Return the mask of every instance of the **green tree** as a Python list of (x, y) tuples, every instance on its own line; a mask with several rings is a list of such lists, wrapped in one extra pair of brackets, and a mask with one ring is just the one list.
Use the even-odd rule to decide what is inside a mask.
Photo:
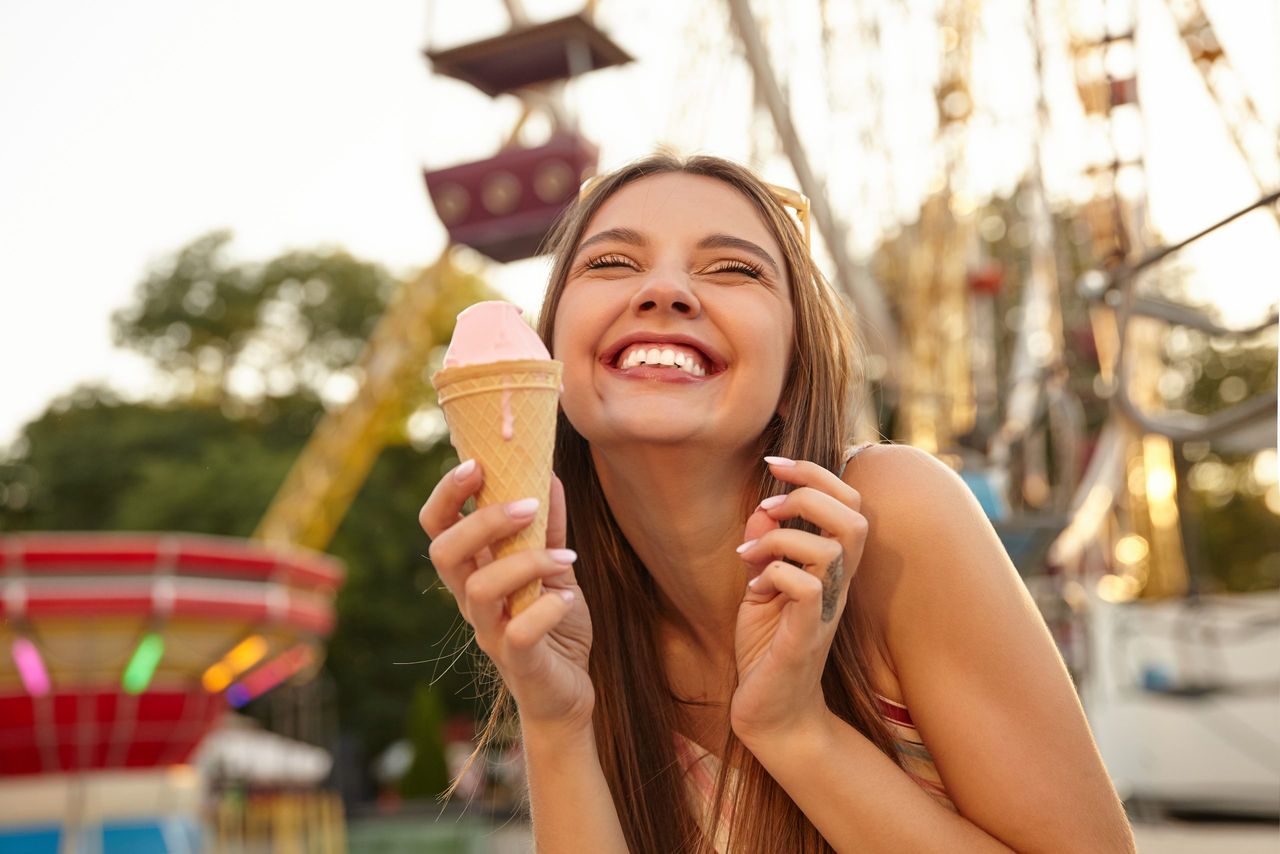
[(399, 283), (381, 266), (354, 258), (342, 251), (294, 251), (261, 265), (237, 263), (229, 258), (230, 231), (216, 231), (201, 237), (152, 267), (138, 287), (135, 301), (112, 315), (113, 336), (117, 345), (137, 351), (173, 377), (191, 381), (198, 396), (243, 395), (243, 389), (265, 388), (277, 396), (301, 388), (319, 394), (327, 377), (352, 364)]
[(400, 794), (407, 798), (433, 798), (441, 794), (448, 785), (449, 781), (445, 752), (444, 729), (444, 708), (438, 695), (428, 685), (420, 684), (415, 687), (405, 725), (408, 738), (414, 749), (413, 763), (400, 781)]
[[(1204, 592), (1244, 592), (1280, 588), (1280, 489), (1276, 484), (1274, 421), (1269, 425), (1259, 423), (1252, 432), (1270, 440), (1270, 448), (1222, 441), (1189, 442), (1182, 446), (1182, 454), (1191, 464), (1184, 488), (1189, 489), (1190, 518), (1184, 524), (1195, 526), (1189, 558)], [(1211, 413), (1277, 387), (1277, 353), (1274, 327), (1261, 335), (1236, 342), (1215, 341), (1196, 331), (1182, 330), (1170, 335), (1164, 352), (1167, 363), (1160, 384), (1169, 406), (1199, 413)]]

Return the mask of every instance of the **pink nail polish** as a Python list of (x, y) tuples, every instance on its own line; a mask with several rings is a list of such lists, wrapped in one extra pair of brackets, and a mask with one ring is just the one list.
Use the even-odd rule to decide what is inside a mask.
[(573, 563), (577, 560), (578, 556), (575, 551), (568, 549), (551, 549), (547, 552), (554, 562), (567, 565)]
[(526, 498), (506, 504), (507, 513), (514, 518), (523, 518), (533, 516), (537, 511), (539, 504), (538, 498)]
[(766, 510), (775, 508), (784, 502), (787, 496), (784, 494), (769, 497), (760, 502), (759, 507)]
[(777, 456), (765, 456), (763, 460), (772, 465), (776, 465), (786, 467), (796, 466), (795, 461), (788, 458)]
[(736, 548), (736, 553), (742, 554), (758, 542), (758, 539), (752, 539), (742, 544)]
[(463, 480), (474, 471), (476, 464), (475, 459), (469, 459), (456, 467), (453, 473), (454, 478), (459, 481)]

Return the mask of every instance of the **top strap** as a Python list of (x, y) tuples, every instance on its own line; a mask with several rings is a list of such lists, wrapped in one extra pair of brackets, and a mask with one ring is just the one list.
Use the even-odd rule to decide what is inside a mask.
[(871, 442), (867, 442), (847, 448), (844, 460), (837, 475), (842, 477), (848, 462), (864, 450), (877, 443)]

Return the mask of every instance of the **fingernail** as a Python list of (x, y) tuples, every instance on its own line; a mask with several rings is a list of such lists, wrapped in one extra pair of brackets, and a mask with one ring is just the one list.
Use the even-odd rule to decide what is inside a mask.
[(759, 507), (766, 510), (772, 509), (778, 506), (786, 500), (787, 495), (783, 494), (769, 497), (761, 501)]
[(575, 599), (575, 595), (574, 591), (570, 590), (563, 590), (558, 593), (562, 599), (567, 602), (571, 602)]
[(758, 542), (758, 539), (752, 539), (742, 544), (736, 548), (736, 553), (742, 554)]
[(522, 518), (531, 516), (535, 514), (539, 506), (539, 501), (535, 498), (526, 498), (507, 504), (506, 510), (509, 515), (514, 518)]
[(795, 466), (795, 461), (788, 458), (777, 456), (765, 456), (763, 460), (772, 465), (777, 465), (787, 467)]
[(475, 459), (469, 459), (458, 466), (454, 471), (454, 478), (459, 481), (463, 480), (474, 471), (476, 464)]
[(549, 549), (548, 553), (552, 560), (561, 564), (571, 564), (575, 562), (578, 556), (575, 551), (568, 549)]
[(753, 589), (757, 588), (758, 583), (761, 579), (762, 576), (758, 575), (748, 581), (748, 586)]

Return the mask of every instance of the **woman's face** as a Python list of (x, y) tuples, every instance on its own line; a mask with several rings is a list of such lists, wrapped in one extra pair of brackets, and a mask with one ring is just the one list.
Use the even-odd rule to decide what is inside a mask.
[(732, 186), (716, 179), (675, 172), (636, 179), (611, 196), (588, 223), (570, 264), (566, 286), (556, 312), (552, 353), (565, 364), (562, 409), (579, 433), (595, 446), (691, 443), (738, 449), (753, 444), (777, 410), (794, 337), (791, 296), (781, 249), (752, 203)]

